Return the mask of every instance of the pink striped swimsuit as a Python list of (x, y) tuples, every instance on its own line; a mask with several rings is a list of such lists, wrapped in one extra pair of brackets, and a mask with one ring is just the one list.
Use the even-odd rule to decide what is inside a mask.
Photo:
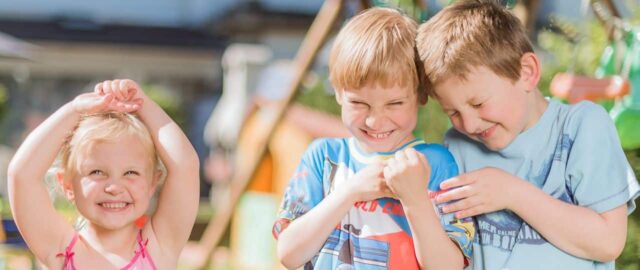
[[(137, 237), (137, 241), (138, 245), (135, 255), (129, 263), (124, 267), (120, 270), (156, 270), (155, 265), (146, 248), (148, 241), (149, 240), (143, 241), (142, 236), (142, 231), (140, 230)], [(77, 241), (79, 237), (78, 233), (76, 233), (70, 243), (65, 250), (65, 252), (56, 255), (64, 258), (63, 270), (77, 270), (74, 264), (73, 256), (74, 256), (73, 248)]]

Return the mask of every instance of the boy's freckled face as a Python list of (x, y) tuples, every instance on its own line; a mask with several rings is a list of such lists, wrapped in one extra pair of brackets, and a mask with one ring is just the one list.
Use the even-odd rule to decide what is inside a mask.
[(520, 80), (513, 82), (506, 78), (497, 75), (486, 67), (472, 68), (464, 81), (455, 77), (449, 78), (436, 85), (435, 89), (436, 97), (442, 106), (444, 111), (449, 117), (454, 128), (472, 139), (482, 143), (488, 148), (495, 151), (506, 147), (522, 132), (531, 125), (529, 111), (528, 92)]
[(414, 139), (413, 130), (416, 126), (418, 107), (417, 97), (414, 90), (407, 87), (394, 86), (389, 88), (384, 88), (377, 85), (369, 85), (356, 90), (337, 90), (336, 98), (342, 109), (342, 118), (343, 122), (357, 140), (361, 148), (367, 152), (387, 152), (395, 150), (404, 144)]

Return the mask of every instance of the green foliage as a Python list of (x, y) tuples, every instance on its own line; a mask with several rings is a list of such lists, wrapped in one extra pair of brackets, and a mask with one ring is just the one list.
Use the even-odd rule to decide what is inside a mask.
[[(636, 270), (640, 269), (640, 210), (636, 209), (632, 214), (629, 219), (627, 236), (625, 248), (621, 256), (617, 259), (616, 263), (617, 269), (626, 270)], [(627, 157), (633, 169), (636, 176), (640, 175), (640, 149), (635, 151), (626, 151)]]
[(414, 132), (415, 137), (423, 138), (426, 142), (433, 143), (442, 143), (444, 139), (444, 135), (451, 125), (447, 117), (442, 110), (440, 104), (434, 99), (430, 98), (426, 106), (421, 107), (418, 113), (418, 120), (416, 128)]
[[(571, 43), (564, 35), (548, 30), (541, 31), (538, 36), (538, 46), (550, 53), (550, 57), (543, 58), (542, 76), (539, 85), (540, 89), (545, 95), (549, 95), (549, 87), (551, 80), (556, 73), (561, 72), (572, 72), (576, 74), (589, 75), (593, 75), (600, 60), (602, 52), (607, 44), (607, 39), (605, 30), (596, 20), (585, 23), (585, 29), (577, 29), (580, 33), (578, 37), (578, 44)], [(557, 23), (566, 27), (571, 23), (556, 18)]]
[(427, 10), (423, 10), (418, 6), (417, 6), (415, 1), (411, 0), (373, 0), (373, 5), (375, 6), (390, 7), (402, 10), (403, 12), (417, 20), (419, 22), (426, 20), (428, 14)]
[(340, 115), (340, 107), (337, 103), (334, 95), (327, 90), (329, 83), (326, 76), (315, 75), (310, 77), (314, 79), (309, 81), (302, 86), (302, 88), (295, 97), (295, 101), (301, 104), (318, 110), (327, 112), (333, 115)]
[(149, 98), (156, 102), (183, 130), (185, 130), (184, 126), (185, 122), (185, 114), (181, 104), (181, 99), (178, 95), (176, 91), (171, 91), (163, 87), (154, 85), (146, 84), (147, 85), (142, 85), (142, 87)]
[(8, 105), (7, 102), (9, 97), (8, 92), (8, 90), (6, 86), (2, 84), (0, 84), (0, 121), (4, 119), (7, 114)]

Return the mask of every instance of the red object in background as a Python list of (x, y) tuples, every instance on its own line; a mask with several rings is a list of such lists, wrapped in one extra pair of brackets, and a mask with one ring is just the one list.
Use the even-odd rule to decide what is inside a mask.
[(630, 90), (630, 84), (628, 80), (624, 79), (620, 76), (614, 76), (602, 78), (599, 79), (587, 76), (583, 76), (565, 73), (558, 73), (553, 78), (550, 85), (551, 94), (557, 97), (565, 99), (570, 103), (576, 103), (583, 100), (587, 100), (596, 101), (604, 99), (615, 99), (627, 95)]

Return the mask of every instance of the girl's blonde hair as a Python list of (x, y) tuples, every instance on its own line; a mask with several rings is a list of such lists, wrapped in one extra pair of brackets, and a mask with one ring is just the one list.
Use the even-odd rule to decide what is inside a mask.
[(145, 125), (134, 115), (127, 113), (110, 112), (83, 116), (74, 130), (69, 134), (62, 147), (60, 154), (60, 167), (64, 169), (65, 173), (65, 179), (71, 179), (80, 169), (80, 160), (93, 145), (104, 142), (115, 142), (122, 137), (131, 135), (139, 139), (140, 143), (147, 151), (149, 155), (149, 161), (153, 166), (154, 171), (161, 169), (161, 166), (151, 135)]

